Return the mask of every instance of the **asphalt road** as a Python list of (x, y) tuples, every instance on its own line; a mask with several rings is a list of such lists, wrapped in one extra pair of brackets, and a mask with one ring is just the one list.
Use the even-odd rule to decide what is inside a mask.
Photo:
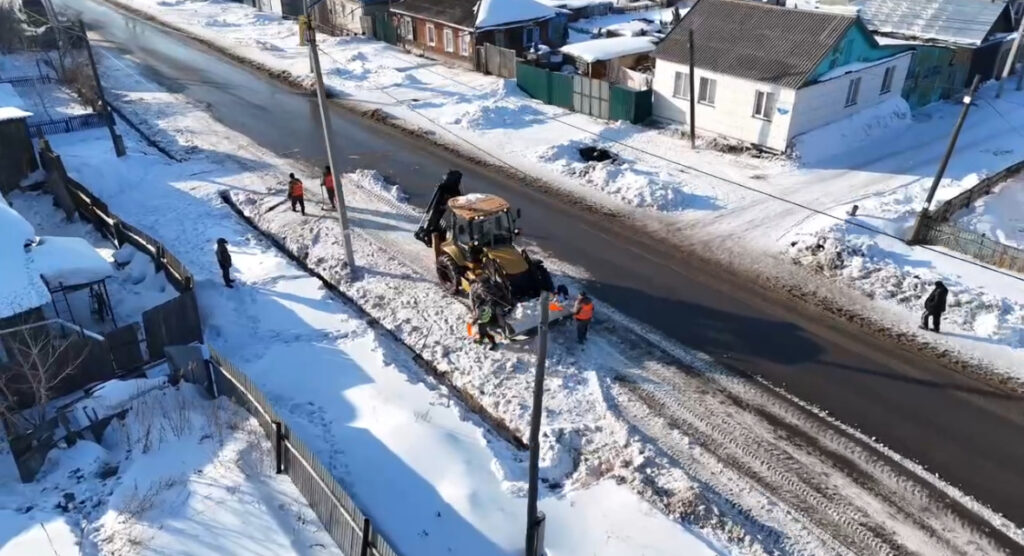
[[(666, 243), (624, 227), (621, 223), (569, 206), (502, 175), (468, 165), (444, 150), (336, 107), (332, 111), (335, 160), (340, 169), (373, 168), (399, 182), (415, 204), (424, 205), (441, 175), (452, 167), (464, 171), (464, 190), (497, 193), (524, 211), (523, 232), (560, 259), (586, 269), (593, 276), (588, 288), (596, 297), (682, 343), (712, 356), (720, 363), (769, 380), (926, 467), (1020, 525), (1024, 524), (1024, 396), (1008, 395), (959, 374), (937, 362), (881, 340), (846, 323), (697, 263)], [(169, 89), (206, 104), (216, 119), (268, 149), (319, 166), (325, 160), (315, 99), (271, 80), (181, 36), (87, 0), (63, 1), (82, 13), (89, 27), (146, 66), (145, 76)]]

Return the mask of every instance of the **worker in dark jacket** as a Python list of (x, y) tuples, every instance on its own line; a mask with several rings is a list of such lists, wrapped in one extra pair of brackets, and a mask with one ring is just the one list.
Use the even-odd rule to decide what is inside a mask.
[(222, 272), (222, 277), (226, 286), (229, 288), (233, 288), (233, 280), (230, 275), (230, 269), (232, 266), (232, 261), (231, 256), (227, 248), (227, 240), (223, 238), (218, 238), (217, 240), (216, 255), (218, 264)]
[(586, 341), (591, 321), (593, 317), (594, 309), (593, 302), (585, 292), (581, 291), (574, 304), (573, 311), (574, 318), (577, 326), (577, 339), (579, 344), (584, 344)]
[(335, 198), (335, 184), (332, 172), (330, 166), (325, 166), (323, 177), (323, 185), (326, 191), (326, 194), (332, 209), (336, 209)]
[(922, 315), (921, 328), (927, 330), (929, 317), (931, 317), (934, 325), (933, 329), (936, 333), (940, 331), (940, 322), (942, 313), (946, 310), (946, 305), (948, 290), (942, 281), (935, 281), (934, 288), (926, 299), (924, 305), (924, 312)]
[(305, 215), (304, 197), (303, 184), (301, 180), (296, 177), (294, 173), (289, 174), (288, 191), (288, 197), (291, 202), (292, 211), (295, 212), (297, 206), (301, 208), (301, 214)]

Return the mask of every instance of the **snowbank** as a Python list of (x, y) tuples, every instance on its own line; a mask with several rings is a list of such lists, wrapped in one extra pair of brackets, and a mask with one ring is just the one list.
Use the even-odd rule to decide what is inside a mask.
[(560, 50), (564, 53), (587, 62), (592, 62), (612, 59), (625, 56), (653, 52), (656, 47), (655, 43), (651, 38), (627, 36), (601, 39), (574, 43), (565, 46)]
[(891, 133), (894, 129), (905, 126), (911, 123), (910, 107), (902, 97), (894, 97), (873, 107), (861, 111), (855, 114), (798, 136), (793, 139), (793, 151), (803, 164), (810, 164), (823, 159), (842, 155), (853, 148), (878, 139), (885, 134)]
[(1002, 243), (1024, 250), (1024, 172), (999, 186), (989, 195), (978, 200), (971, 206), (954, 215), (951, 222), (959, 227), (975, 231)]

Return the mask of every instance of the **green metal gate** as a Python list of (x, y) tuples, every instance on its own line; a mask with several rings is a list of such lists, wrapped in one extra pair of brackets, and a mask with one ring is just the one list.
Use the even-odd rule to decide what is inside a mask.
[(398, 39), (397, 30), (395, 26), (390, 20), (387, 13), (379, 13), (373, 15), (373, 35), (376, 40), (386, 42), (393, 45), (398, 43)]
[(533, 98), (552, 105), (610, 120), (624, 120), (633, 123), (641, 123), (652, 115), (652, 90), (638, 91), (599, 80), (553, 72), (522, 62), (517, 63), (516, 78), (519, 88)]

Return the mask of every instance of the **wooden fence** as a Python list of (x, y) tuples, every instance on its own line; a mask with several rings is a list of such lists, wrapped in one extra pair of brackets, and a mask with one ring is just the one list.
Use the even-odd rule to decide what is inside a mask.
[(343, 553), (350, 556), (398, 556), (398, 553), (372, 525), (371, 521), (357, 506), (349, 495), (312, 451), (278, 415), (267, 398), (246, 374), (242, 372), (211, 348), (209, 364), (202, 370), (193, 369), (183, 374), (183, 378), (202, 387), (213, 397), (226, 396), (255, 417), (274, 448), (274, 458), (277, 474), (287, 474)]
[(987, 264), (1017, 272), (1024, 273), (1024, 250), (1004, 244), (978, 233), (960, 228), (951, 224), (926, 217), (922, 223), (917, 241), (924, 244), (941, 246), (957, 252), (962, 253)]
[(1024, 171), (1024, 161), (1020, 161), (997, 173), (986, 177), (973, 187), (942, 203), (935, 209), (929, 212), (930, 217), (939, 222), (947, 222), (956, 212), (969, 206), (981, 198), (988, 195), (994, 188), (1011, 177)]

